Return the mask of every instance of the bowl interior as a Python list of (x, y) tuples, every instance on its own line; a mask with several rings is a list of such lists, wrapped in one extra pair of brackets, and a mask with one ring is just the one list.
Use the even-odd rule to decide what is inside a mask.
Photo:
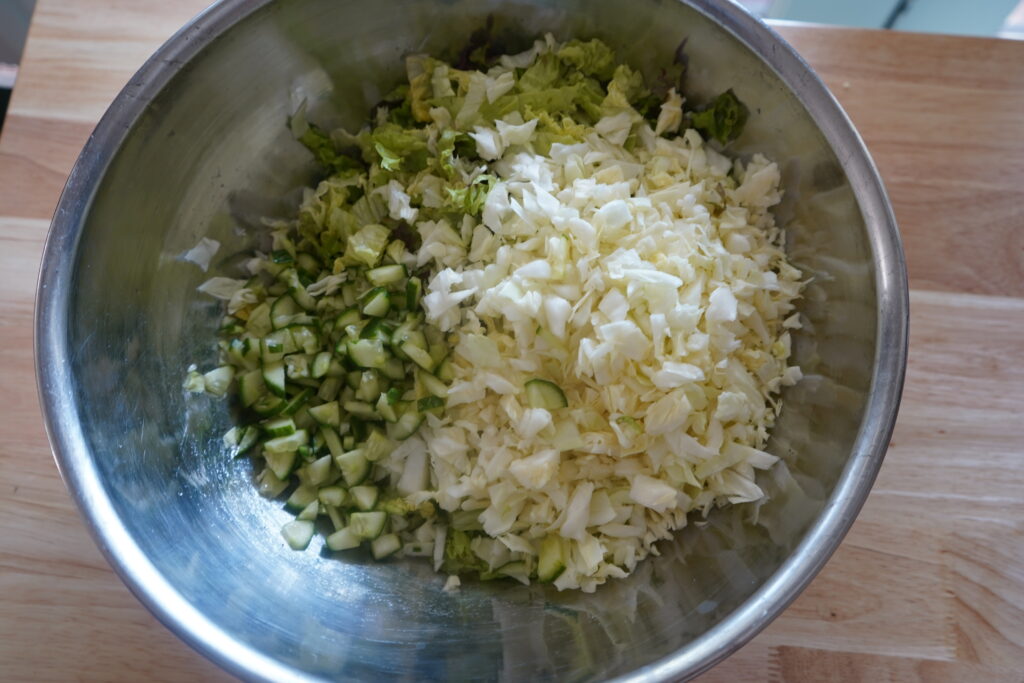
[[(297, 673), (355, 678), (589, 680), (629, 673), (687, 646), (728, 617), (777, 571), (816, 520), (854, 450), (874, 367), (877, 300), (872, 252), (864, 220), (843, 164), (792, 90), (746, 45), (701, 10), (673, 0), (364, 1), (286, 0), (216, 8), (189, 36), (203, 46), (173, 74), (162, 69), (162, 86), (126, 132), (82, 216), (67, 314), (67, 356), (82, 440), (116, 519), (162, 580), (232, 641), (256, 650)], [(715, 512), (702, 529), (688, 528), (626, 580), (610, 582), (591, 595), (561, 594), (550, 588), (471, 583), (450, 594), (424, 561), (374, 563), (366, 558), (324, 559), (315, 545), (303, 554), (286, 549), (277, 530), (291, 515), (255, 493), (250, 463), (226, 458), (219, 439), (232, 422), (227, 402), (185, 395), (180, 386), (188, 365), (213, 366), (219, 305), (194, 289), (209, 276), (179, 257), (205, 235), (223, 243), (212, 270), (231, 269), (261, 231), (260, 217), (287, 215), (316, 169), (286, 128), (287, 116), (307, 98), (313, 121), (357, 127), (380, 96), (403, 78), (403, 55), (417, 50), (451, 56), (489, 14), (513, 41), (552, 31), (558, 37), (599, 37), (618, 49), (621, 58), (653, 75), (685, 38), (689, 63), (688, 97), (698, 101), (730, 86), (753, 109), (750, 124), (734, 149), (742, 155), (763, 152), (780, 162), (788, 195), (777, 216), (788, 225), (791, 256), (813, 279), (800, 306), (808, 324), (795, 340), (795, 355), (807, 378), (785, 394), (786, 406), (770, 446), (787, 463), (764, 478), (772, 498), (756, 511), (748, 505)], [(235, 670), (274, 677), (256, 663), (234, 660)], [(211, 40), (207, 34), (248, 12), (235, 26)]]

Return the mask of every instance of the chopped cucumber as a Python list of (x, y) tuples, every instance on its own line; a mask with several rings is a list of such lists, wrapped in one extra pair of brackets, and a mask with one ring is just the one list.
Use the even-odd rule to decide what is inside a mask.
[(350, 515), (349, 520), (349, 528), (358, 538), (366, 540), (371, 540), (380, 536), (384, 529), (387, 519), (387, 513), (380, 511), (371, 511), (369, 512), (355, 512)]
[(327, 454), (307, 465), (308, 483), (313, 486), (319, 486), (327, 482), (330, 477), (331, 466), (333, 461), (332, 455)]
[(243, 407), (250, 407), (258, 400), (268, 392), (263, 377), (262, 370), (258, 370), (254, 369), (239, 377), (239, 397)]
[(402, 548), (402, 543), (398, 535), (393, 533), (389, 533), (378, 537), (371, 542), (371, 552), (375, 560), (380, 560), (392, 555)]
[(326, 545), (330, 550), (337, 551), (352, 549), (357, 547), (362, 543), (362, 538), (355, 533), (350, 526), (341, 528), (326, 538)]
[(377, 287), (398, 283), (406, 279), (407, 275), (406, 269), (404, 265), (385, 265), (366, 271), (366, 279), (373, 285)]
[(552, 582), (566, 569), (565, 550), (561, 540), (556, 534), (549, 534), (542, 542), (539, 551), (537, 571), (538, 579), (543, 582)]
[(431, 371), (434, 366), (434, 361), (428, 352), (424, 350), (410, 341), (403, 343), (400, 349), (408, 358), (427, 371)]
[(348, 492), (343, 488), (339, 486), (326, 486), (319, 489), (318, 495), (319, 501), (325, 505), (336, 507), (340, 507), (346, 504), (349, 499)]
[(409, 438), (417, 431), (424, 419), (423, 414), (415, 411), (410, 411), (401, 415), (395, 423), (388, 423), (387, 430), (388, 437), (394, 440), (401, 441)]
[(285, 480), (291, 473), (294, 469), (297, 460), (296, 451), (276, 452), (269, 452), (264, 449), (264, 457), (268, 468), (278, 479)]
[(375, 317), (382, 317), (386, 315), (390, 308), (390, 295), (385, 287), (375, 287), (361, 298), (361, 310), (363, 314)]
[(290, 547), (294, 550), (304, 550), (309, 544), (314, 534), (315, 528), (312, 521), (300, 520), (289, 522), (282, 527), (282, 535)]
[(264, 442), (264, 453), (278, 453), (295, 452), (299, 447), (308, 443), (308, 433), (304, 430), (296, 430), (290, 434), (274, 438)]
[(296, 519), (301, 520), (315, 521), (318, 515), (320, 504), (318, 500), (314, 500), (307, 505), (296, 517)]
[(340, 407), (337, 401), (332, 401), (320, 405), (308, 408), (309, 415), (318, 423), (336, 428), (340, 427), (341, 419)]
[(285, 397), (285, 382), (286, 380), (284, 363), (280, 360), (265, 362), (263, 366), (263, 379), (266, 386), (271, 392), (280, 397)]
[(218, 397), (225, 395), (235, 375), (235, 369), (230, 366), (223, 366), (205, 373), (203, 376), (206, 392)]
[(302, 485), (295, 489), (286, 502), (287, 506), (299, 510), (303, 509), (311, 503), (317, 500), (317, 491), (314, 486), (306, 485)]
[(384, 349), (384, 343), (379, 339), (362, 339), (360, 340), (349, 340), (346, 345), (348, 355), (356, 365), (365, 368), (382, 368), (386, 363), (388, 359), (387, 353)]
[(558, 385), (544, 379), (531, 379), (525, 383), (526, 396), (527, 404), (532, 408), (543, 408), (549, 410), (566, 407), (568, 403), (564, 393)]
[[(249, 450), (264, 462), (257, 480), (261, 494), (274, 497), (290, 492), (285, 503), (297, 516), (280, 532), (291, 547), (302, 550), (310, 544), (318, 518), (328, 516), (335, 530), (325, 541), (331, 551), (353, 548), (368, 540), (373, 557), (381, 560), (402, 550), (402, 530), (415, 529), (429, 514), (404, 502), (403, 496), (431, 485), (430, 464), (425, 450), (410, 454), (402, 471), (391, 474), (388, 456), (419, 429), (427, 413), (441, 417), (452, 377), (449, 344), (439, 329), (424, 323), (423, 302), (425, 274), (410, 276), (406, 243), (390, 234), (386, 210), (362, 196), (350, 208), (364, 227), (324, 252), (328, 244), (290, 230), (274, 230), (270, 255), (259, 259), (259, 270), (245, 284), (257, 301), (224, 318), (219, 330), (222, 365), (204, 374), (193, 373), (191, 384), (215, 396), (235, 393), (251, 424), (230, 429), (223, 439), (226, 451), (233, 457)], [(339, 283), (323, 290), (311, 285), (339, 275)], [(416, 541), (426, 549), (434, 544), (433, 536)], [(459, 239), (456, 230), (445, 239)]]
[(335, 462), (340, 470), (347, 485), (351, 487), (361, 484), (366, 479), (369, 474), (370, 468), (370, 463), (361, 450), (358, 449), (346, 452), (335, 458)]
[(356, 507), (361, 511), (369, 511), (374, 509), (377, 503), (379, 496), (379, 489), (375, 486), (367, 485), (353, 486), (348, 491)]

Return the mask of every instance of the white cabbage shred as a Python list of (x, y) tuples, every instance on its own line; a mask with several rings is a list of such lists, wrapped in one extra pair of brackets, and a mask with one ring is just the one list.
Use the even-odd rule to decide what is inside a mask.
[[(446, 414), (422, 431), (431, 463), (431, 487), (412, 498), (435, 500), (445, 511), (477, 511), (484, 531), (500, 545), (475, 538), (474, 552), (493, 566), (537, 553), (542, 539), (556, 533), (566, 545), (567, 566), (554, 585), (591, 591), (610, 577), (623, 577), (696, 510), (706, 513), (717, 504), (757, 501), (764, 495), (755, 482), (755, 471), (770, 468), (777, 458), (762, 450), (780, 405), (773, 395), (800, 378), (799, 368), (787, 366), (801, 273), (786, 262), (781, 233), (768, 210), (781, 198), (778, 166), (758, 154), (745, 164), (714, 152), (693, 129), (671, 140), (655, 134), (680, 128), (682, 99), (673, 91), (661, 110), (656, 131), (632, 116), (605, 117), (580, 144), (553, 144), (548, 155), (534, 153), (529, 137), (534, 121), (498, 121), (495, 129), (477, 126), (472, 137), (498, 180), (486, 199), (481, 224), (461, 225), (465, 245), (431, 225), (418, 224), (428, 250), (420, 254), (439, 268), (423, 299), (428, 319), (453, 336), (455, 377), (448, 394)], [(551, 381), (563, 389), (569, 406), (551, 411), (527, 406), (523, 384), (536, 377)], [(395, 186), (387, 198), (392, 213), (410, 216), (405, 190)], [(640, 141), (629, 151), (622, 145), (631, 133)]]

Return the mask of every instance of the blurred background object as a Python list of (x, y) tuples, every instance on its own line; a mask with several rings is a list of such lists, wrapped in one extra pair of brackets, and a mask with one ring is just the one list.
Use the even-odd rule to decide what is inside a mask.
[(1024, 0), (980, 0), (976, 2), (961, 0), (738, 0), (746, 7), (763, 18), (768, 19), (870, 28), (1020, 39), (1024, 38)]
[(0, 130), (2, 130), (4, 116), (17, 73), (17, 68), (23, 49), (33, 9), (36, 0), (0, 0)]

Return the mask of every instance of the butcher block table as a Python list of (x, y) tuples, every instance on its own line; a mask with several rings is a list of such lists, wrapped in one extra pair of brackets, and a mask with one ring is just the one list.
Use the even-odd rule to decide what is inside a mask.
[[(702, 679), (706, 681), (1024, 681), (1024, 42), (815, 27), (779, 26), (779, 30), (819, 72), (850, 115), (877, 162), (895, 207), (910, 270), (911, 332), (907, 382), (897, 427), (877, 483), (852, 530), (827, 566), (788, 610), (753, 641)], [(163, 628), (125, 588), (95, 547), (59, 477), (44, 433), (35, 387), (31, 329), (36, 279), (43, 243), (61, 188), (89, 133), (117, 92), (149, 54), (202, 7), (205, 0), (39, 0), (15, 92), (0, 140), (0, 680), (192, 681), (230, 678)]]

